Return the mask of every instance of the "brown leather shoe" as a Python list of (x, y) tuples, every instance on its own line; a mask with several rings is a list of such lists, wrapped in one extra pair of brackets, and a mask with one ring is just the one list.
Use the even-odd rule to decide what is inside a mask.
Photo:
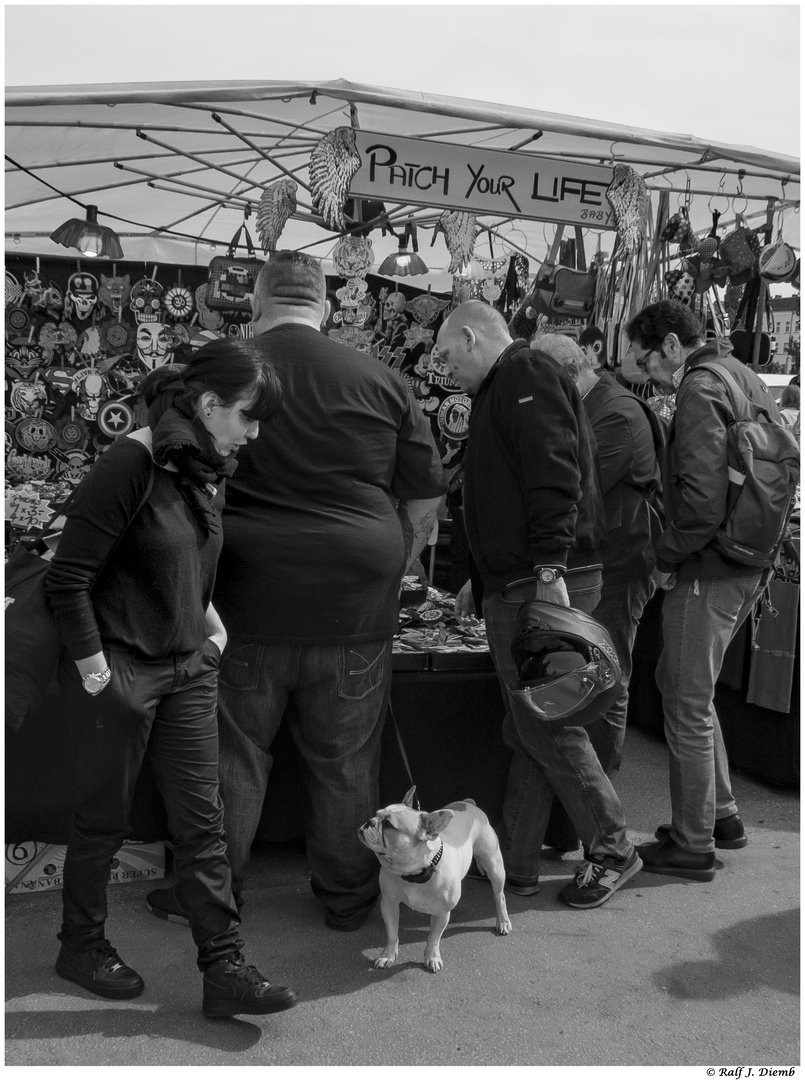
[(686, 850), (677, 845), (669, 835), (662, 840), (638, 846), (636, 850), (643, 863), (643, 869), (647, 872), (667, 875), (702, 881), (711, 881), (715, 876), (715, 852), (698, 853)]

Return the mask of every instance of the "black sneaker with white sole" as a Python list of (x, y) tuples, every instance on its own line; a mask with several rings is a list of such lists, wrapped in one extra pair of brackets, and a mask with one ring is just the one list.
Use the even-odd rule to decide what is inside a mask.
[(601, 905), (611, 898), (612, 894), (642, 869), (642, 862), (635, 848), (628, 858), (618, 859), (608, 855), (587, 854), (585, 861), (576, 873), (574, 880), (559, 892), (559, 898), (571, 907), (580, 909), (593, 908)]

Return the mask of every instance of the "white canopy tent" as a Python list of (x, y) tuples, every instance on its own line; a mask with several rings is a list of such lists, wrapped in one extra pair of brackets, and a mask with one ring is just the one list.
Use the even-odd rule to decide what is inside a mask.
[[(99, 220), (119, 233), (125, 259), (203, 267), (224, 250), (249, 212), (247, 224), (257, 245), (254, 211), (265, 186), (289, 174), (299, 183), (298, 211), (286, 224), (278, 246), (306, 250), (327, 260), (338, 238), (312, 211), (308, 171), (311, 150), (322, 136), (338, 127), (527, 156), (537, 166), (546, 159), (589, 165), (629, 164), (644, 178), (656, 207), (657, 193), (668, 190), (671, 213), (689, 191), (693, 226), (699, 232), (710, 228), (712, 209), (721, 212), (720, 226), (728, 225), (741, 210), (754, 226), (763, 223), (770, 208), (787, 211), (775, 219), (775, 230), (782, 220), (785, 238), (798, 249), (799, 160), (769, 151), (515, 107), (337, 81), (327, 82), (204, 82), (8, 88), (6, 94), (6, 251), (53, 257), (67, 252), (48, 237), (66, 219), (84, 215), (80, 206), (97, 205)], [(475, 251), (496, 256), (522, 250), (532, 261), (532, 273), (545, 255), (555, 227), (542, 221), (520, 218), (514, 214), (477, 214), (480, 233)], [(416, 282), (450, 290), (449, 257), (441, 235), (429, 246), (440, 210), (425, 205), (386, 202), (386, 209), (397, 224), (413, 217), (419, 230), (419, 252), (431, 271)], [(371, 236), (377, 264), (397, 247), (397, 241), (375, 229)], [(585, 242), (591, 251), (601, 238), (603, 250), (610, 250), (615, 233), (590, 231)]]

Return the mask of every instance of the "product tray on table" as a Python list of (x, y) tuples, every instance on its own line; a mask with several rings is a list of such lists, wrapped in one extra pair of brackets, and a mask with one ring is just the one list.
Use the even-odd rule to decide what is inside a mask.
[(426, 599), (418, 605), (402, 605), (400, 613), (400, 631), (394, 638), (393, 670), (492, 670), (493, 666), (488, 649), (483, 621), (472, 616), (456, 617), (454, 613), (455, 596), (429, 586)]

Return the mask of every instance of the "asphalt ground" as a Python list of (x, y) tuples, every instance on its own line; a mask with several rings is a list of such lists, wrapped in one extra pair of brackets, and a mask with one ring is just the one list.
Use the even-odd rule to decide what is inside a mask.
[[(734, 789), (750, 841), (745, 850), (717, 852), (717, 878), (708, 884), (641, 872), (601, 908), (585, 911), (570, 910), (556, 898), (581, 855), (544, 852), (542, 887), (536, 898), (507, 897), (514, 930), (505, 938), (494, 934), (494, 908), (488, 884), (469, 879), (442, 942), (443, 972), (430, 975), (422, 964), (428, 917), (403, 910), (399, 962), (387, 971), (372, 968), (385, 938), (379, 910), (358, 932), (340, 933), (325, 928), (322, 909), (309, 890), (304, 852), (298, 844), (267, 845), (254, 853), (243, 920), (248, 956), (272, 981), (294, 985), (301, 999), (296, 1009), (272, 1016), (208, 1020), (201, 1015), (201, 982), (188, 929), (154, 919), (143, 904), (153, 881), (111, 886), (108, 934), (122, 956), (146, 979), (146, 993), (130, 1003), (103, 1000), (55, 975), (60, 892), (6, 896), (6, 1067), (197, 1067), (270, 1066), (283, 1069), (400, 1068), (526, 1067), (546, 1076), (605, 1069), (605, 1076), (695, 1066), (692, 1076), (742, 1067), (786, 1068), (799, 1065), (799, 795), (735, 774)], [(618, 787), (634, 841), (650, 840), (656, 825), (669, 819), (666, 745), (650, 734), (630, 729)]]

